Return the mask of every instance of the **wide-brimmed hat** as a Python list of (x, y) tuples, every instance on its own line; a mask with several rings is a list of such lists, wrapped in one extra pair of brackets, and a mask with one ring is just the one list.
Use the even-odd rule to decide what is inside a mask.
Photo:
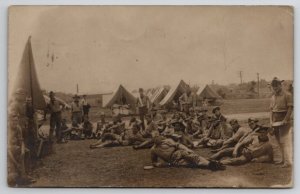
[(231, 124), (238, 123), (237, 119), (231, 119), (229, 122), (229, 124)]
[(258, 119), (251, 117), (249, 118), (248, 119), (248, 123), (258, 123)]
[(285, 80), (281, 80), (277, 77), (274, 77), (272, 81), (271, 82), (271, 86), (276, 86), (281, 85), (281, 83)]
[(50, 97), (55, 95), (56, 94), (52, 91), (50, 91), (49, 94)]
[(143, 88), (139, 88), (139, 92), (143, 92), (145, 90)]
[(79, 97), (76, 93), (73, 97), (73, 99), (80, 99), (80, 95)]

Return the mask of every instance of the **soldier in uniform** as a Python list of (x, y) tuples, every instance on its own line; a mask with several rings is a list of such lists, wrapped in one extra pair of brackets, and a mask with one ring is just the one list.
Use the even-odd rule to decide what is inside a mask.
[(222, 159), (222, 158), (227, 156), (232, 158), (227, 160), (221, 161), (223, 164), (232, 165), (239, 165), (244, 164), (251, 161), (262, 162), (273, 162), (273, 149), (270, 143), (267, 134), (269, 128), (258, 125), (258, 120), (254, 118), (249, 118), (248, 123), (249, 127), (253, 130), (241, 137), (234, 147), (225, 148), (220, 151), (212, 156), (211, 155), (211, 159), (218, 160)]
[(81, 102), (82, 106), (83, 114), (83, 119), (84, 121), (84, 117), (87, 115), (88, 116), (89, 115), (89, 111), (91, 107), (86, 98), (86, 95), (83, 95), (82, 98)]
[(72, 126), (74, 127), (78, 127), (79, 123), (80, 124), (82, 120), (82, 113), (83, 109), (82, 108), (82, 104), (80, 103), (79, 102), (80, 97), (77, 95), (73, 96), (73, 98), (74, 100), (71, 105), (71, 109), (72, 115), (71, 114)]
[(153, 139), (154, 137), (159, 135), (158, 125), (154, 122), (150, 114), (148, 114), (147, 116), (146, 114), (147, 126), (145, 130), (141, 130), (140, 133), (145, 140), (141, 144), (132, 146), (134, 149), (138, 149), (149, 148), (153, 146)]
[[(219, 162), (215, 161), (210, 161), (192, 151), (192, 150), (183, 145), (184, 144), (176, 143), (174, 140), (162, 137), (163, 136), (156, 136), (154, 139), (154, 145), (151, 149), (151, 157), (152, 165), (155, 167), (167, 167), (171, 166), (182, 167), (203, 168), (207, 168), (213, 170), (222, 170), (225, 168)], [(160, 158), (163, 162), (163, 163), (158, 161)]]
[(49, 94), (50, 100), (49, 104), (47, 104), (47, 110), (45, 113), (44, 119), (46, 119), (46, 116), (47, 112), (50, 112), (50, 126), (49, 139), (52, 143), (54, 130), (55, 130), (56, 133), (57, 143), (62, 143), (61, 125), (62, 121), (62, 111), (65, 105), (62, 103), (56, 100), (54, 92), (51, 91)]
[(270, 114), (270, 121), (272, 128), (273, 126), (275, 136), (279, 144), (281, 150), (282, 156), (282, 160), (278, 162), (278, 164), (282, 164), (282, 167), (289, 167), (291, 164), (288, 157), (290, 151), (288, 145), (289, 141), (293, 141), (291, 139), (291, 133), (290, 131), (292, 123), (291, 122), (291, 116), (293, 109), (293, 98), (291, 94), (282, 90), (282, 84), (283, 80), (280, 80), (276, 77), (272, 80), (271, 85), (272, 89), (274, 93), (273, 94), (271, 98), (270, 109), (271, 109)]
[(15, 110), (10, 110), (9, 114), (8, 129), (8, 183), (10, 186), (23, 185), (29, 184), (35, 182), (35, 180), (29, 176), (28, 177), (25, 162), (25, 158), (27, 154), (28, 156), (29, 151), (26, 147), (25, 145), (23, 131), (24, 127), (21, 126), (20, 123), (19, 113)]
[(151, 107), (151, 103), (150, 100), (148, 96), (144, 95), (144, 91), (143, 88), (139, 88), (139, 98), (138, 96), (136, 104), (138, 108), (138, 112), (140, 117), (140, 119), (142, 123), (142, 129), (145, 130), (145, 115), (147, 115), (149, 109), (150, 111)]

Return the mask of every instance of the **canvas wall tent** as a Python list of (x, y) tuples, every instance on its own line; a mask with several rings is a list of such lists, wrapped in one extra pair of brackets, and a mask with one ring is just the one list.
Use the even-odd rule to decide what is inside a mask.
[(129, 105), (131, 110), (135, 108), (136, 101), (136, 97), (128, 91), (121, 85), (111, 94), (109, 95), (103, 95), (103, 107), (106, 108), (112, 108), (114, 104), (115, 105)]
[(158, 87), (150, 97), (149, 95), (149, 98), (152, 104), (158, 105), (161, 101), (167, 94), (168, 93), (167, 89), (166, 89), (163, 87), (159, 87), (159, 89)]
[(222, 99), (222, 97), (218, 95), (218, 94), (213, 88), (208, 85), (207, 85), (203, 87), (198, 88), (197, 95), (200, 100), (204, 99), (205, 98), (209, 100), (210, 101), (214, 101), (220, 99)]
[(161, 101), (159, 104), (161, 106), (165, 106), (171, 103), (173, 100), (178, 101), (178, 98), (185, 92), (187, 92), (191, 90), (188, 84), (186, 84), (182, 79), (179, 83), (172, 87), (171, 88), (166, 95)]
[[(29, 37), (26, 45), (24, 50), (21, 62), (19, 66), (18, 72), (13, 89), (12, 93), (14, 93), (18, 90), (20, 89), (24, 90), (26, 96), (32, 98), (32, 102), (35, 109), (38, 110), (44, 110), (46, 106), (45, 100), (42, 93), (38, 79), (36, 72), (35, 65), (35, 61), (34, 61), (32, 48), (31, 41), (31, 37)], [(9, 99), (12, 100), (12, 98)]]

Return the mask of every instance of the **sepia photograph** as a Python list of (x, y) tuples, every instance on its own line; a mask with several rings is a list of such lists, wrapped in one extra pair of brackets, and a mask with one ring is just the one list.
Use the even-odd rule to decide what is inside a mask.
[(8, 41), (7, 158), (7, 183), (8, 187), (37, 188), (52, 187), (91, 188), (290, 188), (294, 186), (293, 154), (294, 136), (294, 10), (292, 6), (206, 6), (202, 5), (158, 6), (125, 5), (77, 6), (48, 5), (44, 6), (15, 5), (8, 8)]

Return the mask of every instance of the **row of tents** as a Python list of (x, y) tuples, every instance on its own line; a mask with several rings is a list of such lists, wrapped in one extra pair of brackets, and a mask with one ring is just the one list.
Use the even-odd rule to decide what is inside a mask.
[[(24, 50), (23, 55), (19, 69), (19, 73), (12, 92), (18, 88), (22, 88), (26, 91), (27, 95), (32, 97), (33, 106), (37, 110), (41, 110), (45, 109), (46, 103), (49, 102), (49, 98), (47, 95), (43, 95), (38, 79), (36, 72), (30, 38), (29, 38)], [(178, 98), (184, 93), (192, 90), (190, 86), (182, 80), (170, 87), (159, 87), (150, 89), (145, 92), (154, 106), (163, 108), (168, 106), (174, 101), (178, 102)], [(120, 85), (112, 94), (102, 96), (102, 104), (103, 108), (112, 108), (116, 107), (127, 106), (131, 109), (135, 109), (136, 101), (138, 96), (138, 92), (132, 93), (127, 90), (124, 86)], [(209, 85), (203, 86), (205, 87), (200, 87), (196, 93), (197, 99), (201, 101), (202, 99), (206, 98), (209, 102), (213, 102), (217, 100), (222, 99)], [(63, 100), (56, 98), (60, 101), (68, 108), (70, 108), (69, 104)], [(199, 103), (196, 105), (200, 105)]]
[[(145, 94), (149, 97), (150, 101), (155, 107), (164, 108), (168, 108), (174, 101), (178, 102), (179, 97), (186, 92), (192, 91), (191, 87), (182, 80), (170, 88), (164, 87), (159, 87), (147, 90), (146, 90)], [(130, 109), (135, 109), (136, 102), (139, 94), (140, 93), (136, 92), (131, 93), (122, 85), (120, 85), (112, 94), (103, 96), (103, 107), (106, 108), (116, 109), (117, 108), (121, 109), (124, 105)], [(200, 87), (195, 93), (197, 101), (197, 105), (200, 106), (203, 99), (207, 99), (208, 103), (212, 103), (223, 98), (215, 92), (211, 86), (205, 85), (204, 87)]]

